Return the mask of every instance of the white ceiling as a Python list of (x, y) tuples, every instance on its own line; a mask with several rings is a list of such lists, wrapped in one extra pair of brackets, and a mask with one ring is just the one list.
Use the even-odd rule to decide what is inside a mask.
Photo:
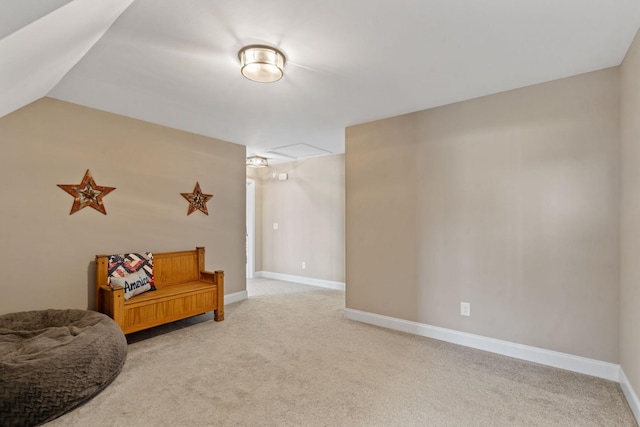
[[(267, 151), (300, 143), (334, 153), (344, 152), (344, 130), (347, 126), (619, 65), (640, 25), (640, 0), (207, 0), (39, 0), (1, 0), (0, 11), (0, 93), (11, 95), (0, 100), (0, 117), (44, 95), (245, 145), (248, 153), (279, 157)], [(242, 46), (254, 43), (275, 45), (287, 55), (284, 78), (276, 83), (262, 84), (249, 81), (240, 75), (237, 53)], [(48, 78), (48, 86), (38, 83)]]
[(51, 0), (47, 1), (37, 0), (3, 0), (0, 4), (0, 39), (1, 39), (59, 8), (63, 5), (70, 2), (72, 0)]

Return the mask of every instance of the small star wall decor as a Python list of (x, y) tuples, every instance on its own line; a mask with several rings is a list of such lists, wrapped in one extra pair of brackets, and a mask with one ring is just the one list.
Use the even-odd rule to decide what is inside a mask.
[(189, 215), (196, 210), (200, 211), (207, 215), (208, 213), (206, 203), (214, 196), (210, 194), (204, 194), (201, 190), (198, 182), (197, 181), (194, 190), (192, 193), (179, 193), (190, 203), (187, 215)]
[(106, 210), (102, 200), (102, 198), (117, 188), (111, 187), (97, 186), (89, 170), (87, 170), (80, 184), (78, 185), (56, 185), (74, 197), (74, 202), (70, 211), (70, 215), (88, 206), (94, 208), (106, 216)]

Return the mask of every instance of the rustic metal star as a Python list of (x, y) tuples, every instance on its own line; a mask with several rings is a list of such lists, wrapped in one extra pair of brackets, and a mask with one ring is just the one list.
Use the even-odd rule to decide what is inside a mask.
[(208, 216), (208, 214), (206, 203), (214, 196), (210, 194), (204, 194), (201, 190), (198, 181), (192, 193), (180, 193), (190, 204), (187, 215), (189, 215), (195, 211), (195, 210), (199, 210)]
[(102, 198), (115, 189), (114, 187), (97, 186), (89, 170), (87, 170), (82, 181), (79, 185), (56, 185), (74, 197), (74, 202), (70, 211), (70, 215), (88, 206), (93, 208), (106, 215), (106, 210), (102, 201)]

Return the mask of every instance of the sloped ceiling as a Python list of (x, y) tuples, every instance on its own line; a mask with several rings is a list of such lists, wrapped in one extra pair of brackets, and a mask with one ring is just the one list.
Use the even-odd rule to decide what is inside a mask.
[(57, 9), (65, 4), (72, 0), (52, 0), (48, 1), (36, 0), (3, 0), (0, 4), (0, 40)]
[(3, 0), (0, 4), (0, 22), (3, 26), (0, 31), (4, 36), (0, 41), (0, 117), (26, 105), (46, 95), (103, 35), (114, 21), (133, 0), (87, 0), (39, 2), (31, 0)]
[[(30, 24), (13, 26), (10, 34), (0, 41), (1, 116), (44, 95), (245, 145), (248, 155), (265, 153), (277, 147), (302, 144), (336, 153), (344, 152), (344, 127), (613, 66), (619, 65), (640, 25), (640, 0), (347, 0), (183, 0), (57, 0), (55, 10), (37, 9), (47, 2), (11, 0), (17, 20), (36, 19)], [(286, 55), (285, 77), (277, 83), (261, 84), (246, 80), (240, 74), (237, 53), (242, 46), (254, 43), (278, 46)]]

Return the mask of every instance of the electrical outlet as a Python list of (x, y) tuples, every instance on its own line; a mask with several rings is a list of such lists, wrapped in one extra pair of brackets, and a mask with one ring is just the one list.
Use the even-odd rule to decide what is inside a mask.
[(274, 230), (278, 230), (279, 228), (279, 224), (277, 223), (273, 223), (273, 228)]
[(460, 314), (463, 316), (470, 316), (470, 303), (462, 302), (460, 304)]
[(302, 269), (306, 269), (306, 263), (304, 260), (302, 263)]

